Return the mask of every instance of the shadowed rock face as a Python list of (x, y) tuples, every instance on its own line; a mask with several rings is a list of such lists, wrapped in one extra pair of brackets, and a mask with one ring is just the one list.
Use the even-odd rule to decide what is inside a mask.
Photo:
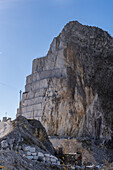
[(82, 25), (76, 21), (74, 21), (67, 24), (63, 29), (59, 36), (54, 39), (51, 45), (48, 53), (46, 57), (41, 58), (33, 60), (32, 74), (26, 78), (26, 82), (25, 93), (23, 94), (22, 105), (22, 115), (32, 119), (33, 115), (35, 118), (40, 120), (46, 129), (49, 135), (70, 136), (89, 136), (96, 139), (112, 140), (113, 132), (113, 108), (113, 95), (113, 38), (106, 32), (96, 27), (91, 27)]

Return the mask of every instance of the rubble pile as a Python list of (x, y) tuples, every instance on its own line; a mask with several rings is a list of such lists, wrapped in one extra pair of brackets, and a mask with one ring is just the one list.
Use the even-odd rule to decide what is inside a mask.
[(41, 161), (45, 163), (48, 163), (56, 165), (60, 165), (60, 162), (57, 157), (54, 156), (49, 154), (45, 154), (41, 152), (36, 152), (35, 148), (33, 147), (28, 146), (24, 148), (24, 151), (25, 155), (22, 155), (29, 159), (37, 161)]
[[(28, 170), (34, 169), (32, 170), (39, 169), (45, 170), (48, 169), (60, 169), (59, 166), (60, 166), (60, 162), (56, 156), (55, 158), (55, 151), (50, 141), (44, 128), (38, 120), (28, 120), (21, 116), (15, 120), (11, 122), (11, 128), (12, 130), (8, 133), (4, 133), (7, 134), (0, 138), (0, 166), (8, 167), (9, 169), (14, 168), (21, 169), (21, 170), (26, 169), (26, 166)], [(9, 123), (8, 126), (9, 128)]]

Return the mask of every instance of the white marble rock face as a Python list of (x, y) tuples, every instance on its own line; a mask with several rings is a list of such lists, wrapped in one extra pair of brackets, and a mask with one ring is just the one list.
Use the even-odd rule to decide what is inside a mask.
[[(46, 129), (48, 135), (71, 136), (91, 136), (92, 138), (96, 138), (111, 139), (112, 130), (111, 126), (111, 122), (108, 123), (105, 118), (106, 112), (103, 107), (102, 103), (106, 103), (102, 100), (108, 98), (108, 93), (110, 88), (107, 88), (105, 77), (103, 74), (104, 70), (106, 74), (110, 72), (109, 63), (107, 66), (103, 61), (106, 60), (107, 56), (113, 49), (112, 45), (113, 43), (113, 38), (109, 36), (106, 32), (98, 28), (85, 26), (77, 22), (69, 22), (64, 28), (58, 37), (54, 38), (49, 50), (47, 56), (33, 60), (32, 69), (32, 74), (26, 77), (26, 81), (25, 92), (23, 93), (21, 105), (21, 111), (22, 115), (30, 119), (34, 118), (40, 121)], [(113, 78), (108, 78), (110, 74), (109, 73), (106, 79), (109, 81)], [(20, 113), (20, 110), (18, 110), (17, 117)], [(102, 86), (101, 81), (104, 81)], [(102, 66), (102, 61), (104, 63)]]

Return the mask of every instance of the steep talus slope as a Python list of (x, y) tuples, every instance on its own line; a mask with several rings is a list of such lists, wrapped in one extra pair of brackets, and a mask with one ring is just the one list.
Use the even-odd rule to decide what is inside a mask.
[[(7, 140), (7, 143), (9, 139), (15, 139), (15, 145), (17, 145), (19, 143), (25, 145), (23, 144), (30, 146), (28, 145), (32, 145), (36, 146), (39, 151), (42, 149), (42, 152), (46, 152), (50, 153), (54, 155), (55, 151), (48, 137), (45, 129), (39, 121), (34, 119), (30, 120), (29, 120), (22, 116), (19, 116), (18, 118), (13, 121), (11, 127), (12, 131), (7, 133), (6, 135), (4, 132), (4, 137), (3, 135), (0, 139), (0, 142), (4, 140)], [(23, 139), (23, 141), (20, 140)]]
[[(10, 127), (8, 122), (8, 128), (6, 128), (7, 132), (7, 134), (5, 130), (4, 137), (2, 134), (2, 137), (0, 139), (0, 168), (2, 167), (10, 169), (24, 169), (29, 170), (34, 169), (32, 170), (43, 169), (41, 170), (49, 169), (47, 170), (54, 169), (60, 169), (59, 167), (43, 161), (36, 160), (34, 159), (38, 159), (36, 155), (39, 153), (40, 154), (54, 155), (55, 153), (55, 151), (48, 137), (45, 129), (42, 125), (38, 120), (28, 120), (24, 117), (20, 116), (18, 118), (11, 122), (10, 123)], [(31, 146), (31, 151), (28, 151), (27, 148), (30, 148)], [(35, 157), (31, 156), (32, 151), (34, 156)], [(0, 127), (4, 129), (4, 126), (2, 126)], [(11, 130), (9, 133), (9, 126)], [(33, 159), (32, 161), (30, 157), (33, 157)]]
[[(22, 115), (32, 119), (33, 115), (36, 119), (40, 120), (46, 129), (49, 135), (70, 136), (88, 136), (95, 139), (101, 139), (108, 142), (108, 141), (112, 143), (113, 137), (113, 108), (112, 110), (113, 96), (113, 38), (106, 32), (96, 27), (91, 27), (82, 25), (76, 21), (68, 23), (63, 29), (59, 36), (54, 39), (51, 45), (46, 57), (36, 59), (33, 61), (32, 74), (27, 77), (26, 82), (25, 92), (23, 94), (21, 109)], [(18, 109), (17, 117), (21, 111)]]

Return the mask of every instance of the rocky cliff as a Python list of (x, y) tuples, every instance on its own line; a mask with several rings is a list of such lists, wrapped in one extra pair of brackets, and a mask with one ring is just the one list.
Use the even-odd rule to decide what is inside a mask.
[(32, 70), (32, 74), (27, 77), (26, 82), (25, 91), (23, 94), (21, 105), (21, 109), (18, 110), (17, 117), (21, 112), (23, 116), (29, 118), (35, 118), (41, 121), (47, 131), (49, 135), (70, 136), (88, 136), (95, 139), (103, 139), (103, 141), (113, 141), (113, 73), (113, 38), (106, 32), (101, 29), (94, 27), (86, 26), (81, 24), (76, 21), (68, 23), (63, 29), (62, 31), (53, 41), (48, 52), (47, 56), (42, 58), (38, 58), (33, 61)]

